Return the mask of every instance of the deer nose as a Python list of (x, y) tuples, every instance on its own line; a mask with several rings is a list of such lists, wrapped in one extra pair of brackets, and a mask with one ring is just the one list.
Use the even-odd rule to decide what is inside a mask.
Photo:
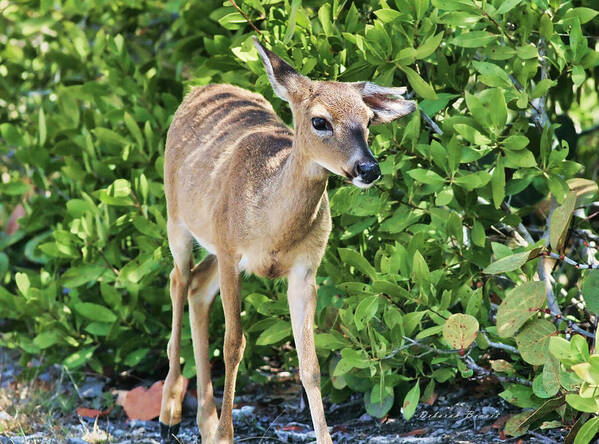
[(378, 163), (371, 161), (367, 161), (363, 162), (358, 162), (356, 166), (356, 170), (361, 179), (364, 183), (369, 184), (375, 181), (380, 178), (381, 172)]

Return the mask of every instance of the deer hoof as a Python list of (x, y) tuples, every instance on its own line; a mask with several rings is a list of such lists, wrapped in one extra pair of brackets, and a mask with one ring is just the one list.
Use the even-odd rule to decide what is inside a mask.
[(176, 438), (180, 428), (180, 423), (176, 424), (170, 425), (165, 424), (160, 421), (159, 422), (160, 435), (161, 439), (160, 440), (161, 444), (176, 444), (180, 442)]

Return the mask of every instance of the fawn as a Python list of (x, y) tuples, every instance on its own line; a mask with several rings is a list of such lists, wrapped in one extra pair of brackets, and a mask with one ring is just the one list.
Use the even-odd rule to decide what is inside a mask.
[[(345, 177), (358, 187), (368, 188), (380, 177), (380, 169), (367, 144), (369, 124), (387, 123), (416, 110), (415, 102), (403, 99), (404, 88), (381, 87), (369, 82), (347, 83), (309, 80), (273, 52), (266, 49), (254, 37), (254, 42), (276, 94), (290, 104), (296, 129), (291, 130), (278, 118), (269, 102), (262, 96), (231, 85), (210, 85), (192, 89), (176, 112), (168, 133), (165, 152), (164, 177), (168, 216), (168, 240), (175, 264), (169, 278), (172, 304), (172, 331), (168, 346), (169, 370), (163, 389), (160, 422), (163, 442), (173, 440), (180, 423), (184, 381), (180, 366), (181, 321), (186, 297), (189, 303), (192, 337), (197, 373), (198, 404), (197, 421), (203, 443), (233, 443), (232, 411), (237, 371), (245, 346), (240, 316), (240, 274), (242, 270), (270, 278), (286, 276), (288, 280), (288, 299), (293, 335), (298, 352), (300, 378), (306, 392), (318, 444), (332, 443), (325, 419), (320, 387), (320, 372), (314, 344), (313, 326), (316, 303), (315, 275), (324, 253), (331, 227), (331, 220), (326, 188), (329, 171)], [(220, 418), (214, 403), (209, 361), (209, 310), (219, 288), (225, 316), (224, 358), (225, 382)], [(192, 246), (194, 239), (211, 254), (193, 267)]]

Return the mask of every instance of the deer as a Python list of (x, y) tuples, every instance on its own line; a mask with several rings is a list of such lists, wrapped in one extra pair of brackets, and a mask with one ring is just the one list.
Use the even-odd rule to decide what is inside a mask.
[[(343, 177), (357, 187), (369, 188), (381, 177), (380, 168), (367, 143), (370, 124), (385, 124), (416, 110), (415, 102), (404, 99), (406, 88), (383, 87), (367, 81), (350, 83), (311, 80), (294, 69), (284, 60), (253, 37), (255, 45), (275, 94), (290, 105), (295, 129), (290, 129), (275, 113), (272, 106), (262, 95), (229, 84), (213, 84), (191, 89), (176, 111), (167, 134), (164, 167), (164, 187), (167, 206), (167, 233), (174, 264), (170, 277), (170, 295), (172, 303), (172, 329), (167, 348), (169, 368), (164, 384), (159, 418), (162, 442), (174, 442), (180, 426), (184, 383), (180, 365), (181, 322), (186, 298), (188, 302), (197, 381), (197, 423), (203, 443), (232, 443), (234, 435), (232, 412), (237, 373), (246, 343), (241, 321), (241, 272), (251, 273), (268, 278), (288, 277), (287, 295), (293, 336), (298, 356), (300, 380), (305, 391), (318, 444), (332, 443), (325, 417), (320, 387), (320, 371), (314, 343), (314, 320), (317, 291), (315, 276), (324, 253), (332, 226), (327, 193), (327, 181), (330, 172)], [(225, 319), (224, 350), (225, 378), (220, 417), (214, 401), (209, 358), (209, 315), (212, 303), (219, 290)], [(194, 241), (206, 249), (209, 255), (194, 267), (193, 254)]]

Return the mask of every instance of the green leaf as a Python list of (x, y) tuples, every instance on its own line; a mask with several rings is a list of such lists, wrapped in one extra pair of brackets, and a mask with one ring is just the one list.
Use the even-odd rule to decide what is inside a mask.
[(498, 37), (497, 35), (491, 34), (485, 31), (467, 31), (469, 32), (464, 32), (458, 36), (450, 40), (449, 43), (458, 46), (466, 48), (476, 48), (485, 46), (497, 39)]
[(364, 392), (364, 402), (367, 413), (372, 416), (376, 418), (383, 418), (389, 411), (393, 405), (394, 401), (394, 393), (392, 389), (390, 392), (385, 391), (385, 394), (383, 398), (380, 402), (371, 402), (371, 391)]
[(143, 148), (144, 144), (144, 140), (143, 135), (137, 123), (134, 119), (129, 113), (125, 112), (124, 115), (124, 121), (130, 133), (136, 141), (139, 148)]
[(57, 330), (51, 330), (49, 331), (41, 332), (34, 338), (33, 343), (41, 349), (46, 349), (56, 344), (59, 340), (59, 336)]
[(410, 84), (413, 89), (418, 95), (424, 99), (435, 100), (438, 98), (432, 86), (428, 83), (423, 80), (417, 72), (410, 68), (402, 65), (397, 66), (405, 73)]
[(277, 343), (291, 335), (291, 327), (289, 322), (278, 319), (274, 323), (260, 334), (256, 340), (256, 345), (262, 346)]
[(599, 432), (599, 417), (594, 417), (586, 421), (579, 430), (574, 440), (574, 444), (586, 444), (590, 443), (592, 439), (596, 436), (597, 432)]
[(555, 252), (560, 252), (564, 243), (569, 225), (575, 208), (576, 200), (576, 193), (572, 191), (567, 194), (567, 195), (562, 205), (556, 208), (555, 209), (552, 215), (550, 223), (550, 234), (549, 232), (550, 245)]
[(409, 390), (404, 399), (401, 409), (402, 414), (405, 420), (408, 421), (412, 418), (417, 408), (420, 397), (420, 393), (419, 380), (418, 380), (413, 387)]
[(101, 274), (106, 270), (106, 266), (91, 264), (82, 264), (84, 265), (75, 266), (68, 269), (61, 277), (63, 281), (63, 286), (69, 288), (76, 288), (89, 282), (96, 281)]
[(455, 124), (454, 128), (463, 138), (472, 143), (476, 145), (487, 145), (491, 143), (491, 140), (487, 137), (483, 135), (477, 130), (471, 126), (464, 124)]
[(553, 34), (553, 24), (551, 20), (551, 17), (546, 13), (544, 13), (541, 18), (539, 29), (540, 35), (546, 39), (546, 40), (550, 40)]
[(353, 266), (357, 270), (368, 276), (373, 280), (376, 278), (376, 272), (374, 268), (364, 257), (354, 250), (347, 248), (339, 248), (338, 252), (342, 261), (348, 265)]
[(476, 318), (470, 315), (457, 313), (450, 316), (445, 322), (443, 329), (443, 337), (448, 344), (454, 349), (465, 350), (474, 342), (478, 334), (479, 324)]
[(107, 128), (103, 128), (96, 128), (92, 131), (96, 136), (100, 142), (110, 145), (116, 146), (123, 147), (129, 143), (129, 141), (114, 131)]
[(528, 430), (528, 426), (523, 425), (528, 415), (528, 412), (521, 412), (510, 417), (506, 423), (504, 427), (504, 433), (509, 436), (517, 437), (523, 434)]
[(442, 31), (437, 34), (430, 37), (414, 51), (414, 57), (417, 59), (423, 59), (433, 54), (440, 44), (443, 38), (444, 32)]
[(588, 310), (597, 315), (599, 314), (599, 270), (597, 269), (587, 270), (582, 283), (582, 295)]
[(494, 171), (493, 172), (491, 178), (492, 195), (495, 208), (499, 209), (505, 197), (505, 173), (503, 165), (502, 156), (498, 155)]
[(536, 47), (530, 44), (526, 44), (528, 45), (520, 46), (517, 50), (517, 54), (519, 58), (524, 59), (528, 59), (537, 58), (539, 55)]
[(572, 67), (572, 79), (574, 83), (574, 85), (578, 87), (579, 86), (586, 80), (586, 75), (585, 71), (583, 67), (579, 65), (576, 65)]
[(505, 273), (519, 269), (523, 265), (527, 262), (530, 255), (530, 251), (523, 251), (525, 252), (516, 253), (493, 262), (482, 271), (487, 274), (496, 274)]
[(512, 88), (513, 86), (508, 74), (500, 67), (493, 63), (478, 61), (473, 61), (472, 64), (476, 70), (480, 73), (479, 79), (485, 84), (489, 86), (495, 87)]
[(522, 0), (504, 0), (501, 4), (497, 10), (497, 14), (504, 14), (510, 11), (516, 6), (522, 2)]
[(548, 90), (557, 84), (557, 82), (553, 80), (549, 79), (544, 79), (540, 81), (535, 85), (532, 95), (532, 98), (538, 98), (543, 96), (547, 94)]
[(413, 279), (417, 284), (421, 285), (429, 281), (430, 277), (430, 274), (428, 266), (425, 260), (421, 254), (418, 250), (416, 250), (413, 257), (412, 271)]
[(579, 411), (591, 413), (599, 413), (599, 398), (584, 398), (577, 394), (568, 393), (566, 396), (566, 402), (573, 408)]
[(548, 353), (546, 361), (542, 373), (542, 382), (545, 392), (550, 396), (554, 396), (558, 393), (560, 386), (559, 378), (560, 362), (552, 353)]
[(85, 302), (75, 303), (74, 307), (75, 311), (86, 318), (95, 321), (111, 323), (116, 321), (117, 317), (111, 310), (104, 306), (98, 304)]
[(378, 309), (378, 295), (375, 295), (362, 299), (356, 308), (354, 317), (354, 321), (357, 329), (361, 331), (369, 321), (373, 318), (376, 313)]
[(382, 22), (386, 23), (390, 23), (394, 21), (401, 16), (400, 12), (396, 10), (388, 8), (385, 8), (374, 11), (374, 13)]
[(428, 170), (417, 168), (407, 172), (408, 175), (417, 181), (426, 184), (435, 185), (443, 184), (446, 180), (432, 170)]
[(481, 171), (483, 170), (472, 173), (458, 176), (454, 178), (454, 183), (465, 189), (469, 191), (484, 187), (491, 179), (491, 175), (486, 171)]
[(516, 343), (519, 350), (524, 361), (534, 365), (543, 365), (547, 361), (549, 354), (549, 338), (555, 334), (556, 329), (553, 323), (545, 319), (537, 319), (528, 323), (516, 337)]
[(474, 244), (480, 247), (484, 247), (486, 239), (485, 230), (482, 224), (478, 220), (474, 220), (473, 225), (471, 232), (471, 237)]
[(500, 305), (497, 312), (497, 332), (499, 336), (504, 338), (513, 336), (517, 330), (525, 324), (527, 320), (536, 314), (538, 309), (542, 307), (545, 301), (546, 289), (544, 283), (536, 281), (524, 283), (510, 291)]
[(520, 135), (511, 135), (501, 142), (507, 149), (516, 151), (524, 149), (529, 144), (529, 140), (526, 136)]
[(574, 8), (568, 9), (563, 19), (567, 19), (577, 17), (582, 25), (594, 19), (599, 13), (599, 11), (590, 8), (584, 7), (578, 7)]

